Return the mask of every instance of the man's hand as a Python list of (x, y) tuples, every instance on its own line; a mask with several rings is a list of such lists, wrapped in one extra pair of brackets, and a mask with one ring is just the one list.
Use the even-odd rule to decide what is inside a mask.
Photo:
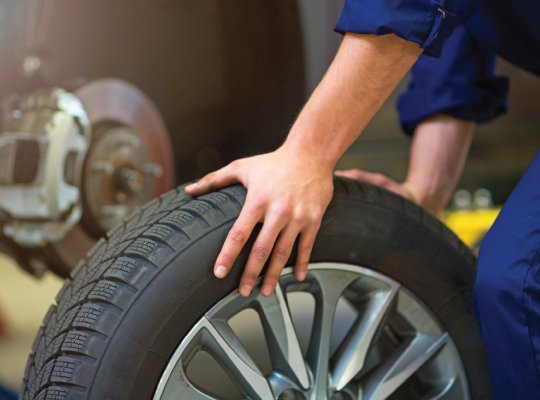
[(273, 152), (235, 161), (221, 169), (206, 176), (197, 183), (186, 187), (186, 192), (194, 197), (234, 183), (241, 183), (248, 191), (245, 204), (237, 220), (228, 235), (215, 264), (214, 273), (219, 278), (224, 278), (229, 272), (257, 223), (264, 223), (252, 248), (240, 282), (239, 290), (242, 296), (249, 296), (266, 261), (270, 260), (260, 292), (267, 297), (272, 294), (282, 271), (292, 251), (295, 240), (299, 237), (298, 252), (294, 274), (299, 281), (306, 277), (308, 263), (315, 238), (321, 223), (324, 212), (331, 199), (333, 191), (332, 170), (310, 160), (289, 152), (283, 147)]
[(344, 176), (377, 185), (396, 193), (416, 203), (437, 216), (439, 215), (450, 197), (461, 175), (476, 125), (474, 122), (464, 121), (450, 116), (438, 114), (423, 121), (416, 127), (411, 147), (407, 177), (403, 183), (398, 183), (383, 175), (365, 172), (357, 169), (336, 172), (336, 175)]
[(395, 181), (383, 174), (369, 172), (358, 169), (351, 169), (349, 170), (340, 170), (335, 172), (335, 175), (357, 180), (361, 182), (364, 182), (372, 184), (393, 192), (415, 203), (420, 204), (413, 188), (405, 182), (399, 183)]
[(296, 278), (300, 280), (305, 278), (311, 250), (325, 210), (331, 199), (333, 188), (332, 172), (339, 158), (361, 132), (421, 53), (420, 46), (391, 34), (379, 36), (348, 34), (344, 38), (334, 61), (293, 125), (285, 143), (274, 152), (239, 160), (205, 177), (198, 184), (185, 188), (188, 194), (195, 196), (238, 182), (244, 185), (248, 190), (246, 201), (238, 219), (228, 235), (215, 264), (215, 274), (219, 277), (226, 277), (257, 223), (262, 222), (263, 226), (251, 250), (240, 284), (240, 294), (247, 297), (252, 290), (264, 264), (269, 259), (269, 265), (261, 290), (263, 296), (272, 294), (283, 267), (289, 257), (295, 240), (299, 237), (298, 253), (295, 271)]

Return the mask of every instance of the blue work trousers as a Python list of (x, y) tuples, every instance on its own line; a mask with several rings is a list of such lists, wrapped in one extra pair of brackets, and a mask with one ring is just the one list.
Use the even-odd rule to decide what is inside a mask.
[(475, 312), (485, 343), (494, 398), (498, 400), (529, 400), (540, 399), (539, 369), (540, 361), (540, 152), (536, 157), (507, 201), (496, 221), (483, 241), (480, 251), (474, 295)]

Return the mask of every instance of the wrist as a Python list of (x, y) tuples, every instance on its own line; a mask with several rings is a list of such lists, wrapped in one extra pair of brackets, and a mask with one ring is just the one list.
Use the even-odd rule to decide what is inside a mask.
[(408, 199), (419, 205), (422, 205), (422, 198), (415, 187), (408, 182), (406, 181), (401, 184), (401, 185), (403, 189), (406, 194)]
[(444, 207), (446, 200), (443, 189), (441, 187), (434, 184), (428, 185), (420, 185), (408, 180), (401, 185), (408, 194), (410, 199), (417, 204), (435, 215), (439, 215)]
[(279, 149), (290, 160), (295, 160), (295, 162), (332, 175), (339, 158), (331, 153), (333, 151), (325, 151), (325, 146), (312, 137), (309, 133), (304, 135), (300, 134), (296, 135), (292, 130), (287, 139)]
[(308, 162), (313, 162), (320, 168), (332, 173), (337, 163), (356, 135), (349, 134), (347, 127), (336, 121), (331, 108), (324, 105), (316, 101), (310, 101), (306, 105), (295, 122), (282, 146), (285, 151)]

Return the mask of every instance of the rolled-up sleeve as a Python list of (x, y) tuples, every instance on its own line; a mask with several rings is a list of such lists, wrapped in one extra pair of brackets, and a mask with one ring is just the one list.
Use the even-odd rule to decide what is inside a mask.
[(400, 96), (398, 103), (398, 109), (402, 126), (407, 134), (412, 134), (419, 123), (433, 115), (441, 113), (453, 116), (460, 119), (481, 123), (492, 120), (506, 111), (507, 107), (508, 77), (495, 76), (495, 54), (477, 41), (461, 23), (455, 27), (453, 33), (446, 43), (441, 57), (437, 58), (421, 56), (412, 69), (412, 78), (406, 92)]
[(336, 26), (335, 30), (340, 33), (351, 32), (362, 34), (384, 35), (392, 33), (404, 39), (418, 43), (424, 50), (424, 54), (436, 57), (440, 56), (442, 46), (446, 39), (450, 35), (455, 24), (455, 11), (452, 6), (446, 6), (444, 0), (346, 0), (343, 10)]

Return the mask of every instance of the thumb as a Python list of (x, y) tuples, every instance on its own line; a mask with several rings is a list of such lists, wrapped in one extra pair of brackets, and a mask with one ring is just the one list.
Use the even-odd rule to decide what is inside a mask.
[(333, 173), (337, 176), (339, 176), (359, 180), (364, 178), (365, 174), (362, 170), (356, 169), (351, 169), (347, 170), (337, 170)]
[(206, 175), (202, 179), (195, 183), (189, 185), (184, 188), (187, 194), (194, 196), (198, 196), (238, 182), (239, 182), (236, 173), (230, 169), (228, 165), (226, 167)]

